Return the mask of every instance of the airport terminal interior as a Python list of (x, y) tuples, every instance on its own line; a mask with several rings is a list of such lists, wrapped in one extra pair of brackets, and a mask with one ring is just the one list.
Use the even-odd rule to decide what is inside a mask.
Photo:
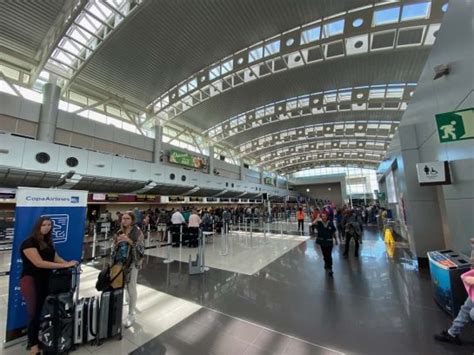
[[(0, 342), (0, 354), (211, 354), (215, 355), (286, 354), (449, 355), (474, 354), (474, 253), (474, 0), (37, 0), (0, 0)], [(43, 247), (49, 248), (48, 237), (62, 261), (53, 256), (54, 264), (77, 260), (77, 268), (44, 272), (46, 260), (31, 261), (32, 250), (41, 260)], [(26, 277), (35, 282), (34, 310), (24, 287)], [(28, 237), (39, 247), (23, 247)], [(61, 281), (66, 279), (67, 290), (59, 291)], [(25, 276), (27, 266), (37, 271)]]

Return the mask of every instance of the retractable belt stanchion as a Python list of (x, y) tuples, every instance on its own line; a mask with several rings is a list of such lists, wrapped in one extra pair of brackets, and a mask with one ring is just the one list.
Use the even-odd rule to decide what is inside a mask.
[(228, 255), (228, 225), (229, 225), (227, 221), (224, 221), (223, 226), (223, 251), (219, 253), (222, 256)]
[(174, 261), (171, 258), (171, 246), (172, 242), (171, 235), (171, 231), (168, 230), (167, 235), (168, 233), (167, 251), (167, 257), (163, 262), (163, 263), (168, 264)]
[(97, 225), (95, 225), (93, 231), (93, 236), (92, 253), (92, 258), (90, 262), (86, 264), (91, 265), (97, 264), (96, 257), (96, 253), (97, 235)]
[(253, 248), (253, 232), (252, 234), (253, 230), (253, 218), (251, 218), (250, 221), (250, 248)]
[[(209, 268), (205, 266), (205, 234), (201, 231), (203, 230), (199, 229), (199, 241), (198, 254), (196, 255), (196, 259), (197, 260), (193, 261), (190, 253), (189, 258), (189, 273), (190, 275), (201, 274), (209, 270)], [(207, 232), (207, 234), (212, 234), (212, 232)]]
[(280, 234), (283, 235), (283, 221), (281, 218), (280, 223)]
[(180, 252), (182, 247), (183, 241), (183, 224), (180, 225), (179, 234), (179, 246)]
[(147, 239), (146, 248), (149, 248), (150, 247), (151, 239), (151, 227), (149, 223), (147, 226)]

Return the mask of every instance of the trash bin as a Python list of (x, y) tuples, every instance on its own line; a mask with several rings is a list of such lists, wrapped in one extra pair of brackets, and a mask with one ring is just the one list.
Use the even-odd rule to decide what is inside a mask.
[(469, 270), (471, 265), (468, 257), (451, 250), (443, 250), (439, 251), (432, 251), (427, 253), (429, 260), (430, 270), (435, 300), (441, 308), (454, 317), (458, 314), (460, 308), (466, 299), (467, 295), (460, 276), (465, 272)]

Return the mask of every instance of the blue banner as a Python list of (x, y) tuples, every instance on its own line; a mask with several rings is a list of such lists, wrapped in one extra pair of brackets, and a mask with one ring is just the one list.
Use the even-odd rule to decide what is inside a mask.
[(66, 260), (81, 260), (83, 244), (87, 204), (87, 191), (79, 191), (48, 189), (18, 188), (16, 197), (15, 231), (14, 235), (10, 270), (9, 289), (8, 310), (6, 336), (5, 341), (9, 342), (26, 334), (27, 319), (26, 306), (22, 296), (19, 284), (22, 268), (22, 261), (20, 253), (20, 247), (23, 241), (30, 236), (34, 225), (40, 216), (49, 216), (52, 221), (52, 236), (57, 254)]

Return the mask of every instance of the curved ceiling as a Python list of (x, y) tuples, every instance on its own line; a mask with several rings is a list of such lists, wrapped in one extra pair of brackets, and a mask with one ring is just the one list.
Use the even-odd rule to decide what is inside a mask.
[[(221, 142), (239, 149), (242, 155), (254, 158), (264, 167), (286, 171), (317, 164), (317, 160), (347, 164), (353, 162), (372, 166), (384, 153), (371, 155), (371, 148), (364, 148), (364, 157), (347, 154), (327, 147), (324, 154), (309, 146), (302, 152), (301, 161), (294, 160), (302, 140), (322, 144), (327, 142), (389, 140), (402, 115), (428, 56), (442, 20), (444, 0), (411, 0), (382, 2), (371, 0), (272, 0), (266, 1), (244, 0), (199, 1), (191, 0), (81, 0), (88, 11), (89, 21), (94, 21), (90, 6), (108, 7), (112, 17), (95, 18), (103, 27), (82, 51), (75, 54), (80, 63), (66, 84), (103, 95), (107, 94), (134, 104), (150, 114), (150, 121), (156, 117), (202, 132), (213, 142)], [(62, 1), (50, 0), (43, 3), (1, 2), (0, 7), (0, 48), (7, 47), (12, 51), (38, 62), (42, 44), (68, 6)], [(248, 113), (286, 99), (285, 116), (274, 113), (255, 118)], [(388, 84), (403, 86), (401, 97), (370, 97), (370, 92)], [(270, 157), (284, 147), (295, 149), (277, 165), (274, 160), (261, 161), (261, 156)], [(288, 99), (307, 94), (308, 106), (288, 106)], [(112, 8), (110, 1), (133, 8), (130, 17)], [(230, 127), (230, 118), (245, 113), (247, 121), (238, 127)], [(391, 126), (382, 133), (369, 134), (369, 126), (387, 124)], [(301, 130), (294, 138), (282, 137), (282, 132)], [(335, 102), (325, 99), (337, 91)], [(330, 127), (330, 131), (321, 133), (317, 127)], [(357, 90), (365, 92), (365, 97), (356, 97)], [(312, 98), (319, 95), (323, 101), (315, 103)], [(349, 125), (365, 127), (359, 132)], [(224, 134), (213, 134), (218, 128)], [(350, 98), (347, 88), (352, 88)]]

